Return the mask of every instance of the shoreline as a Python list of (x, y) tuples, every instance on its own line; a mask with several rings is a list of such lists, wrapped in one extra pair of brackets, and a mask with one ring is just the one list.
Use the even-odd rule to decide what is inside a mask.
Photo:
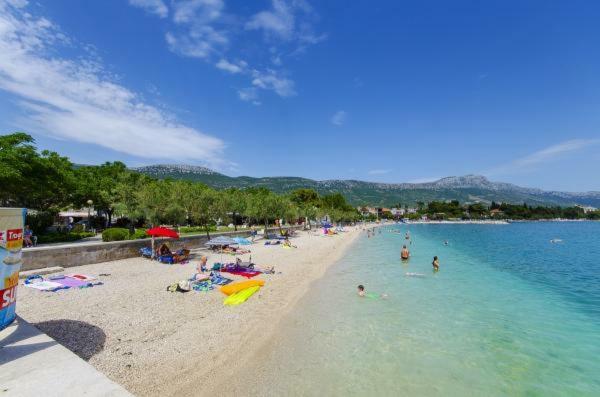
[[(246, 334), (244, 340), (240, 340), (239, 344), (247, 348), (242, 354), (235, 354), (236, 358), (235, 362), (225, 357), (220, 357), (220, 362), (212, 367), (207, 375), (200, 376), (196, 375), (198, 382), (206, 376), (211, 376), (211, 381), (200, 394), (205, 395), (236, 395), (244, 390), (244, 384), (238, 384), (235, 378), (235, 374), (252, 365), (250, 359), (263, 356), (266, 351), (273, 348), (270, 343), (277, 335), (282, 323), (292, 312), (295, 307), (309, 291), (312, 284), (323, 277), (331, 266), (338, 262), (361, 235), (362, 229), (355, 227), (342, 235), (346, 238), (339, 250), (329, 257), (317, 271), (311, 275), (310, 279), (306, 279), (303, 286), (292, 295), (288, 295), (288, 301), (282, 309), (277, 313), (277, 317), (268, 324), (268, 329), (262, 324), (256, 324), (252, 330)], [(190, 380), (173, 392), (172, 395), (192, 395), (195, 390), (190, 384), (195, 384), (195, 380)], [(378, 227), (382, 225), (370, 225), (370, 227)]]
[[(261, 239), (251, 246), (252, 260), (260, 266), (275, 266), (276, 274), (256, 277), (266, 280), (266, 285), (246, 303), (237, 307), (222, 306), (223, 295), (217, 290), (209, 292), (170, 293), (165, 291), (167, 285), (190, 276), (197, 263), (198, 258), (185, 265), (163, 265), (140, 258), (135, 258), (69, 268), (68, 273), (73, 272), (93, 275), (110, 274), (100, 278), (104, 285), (92, 288), (45, 293), (20, 286), (18, 314), (82, 357), (100, 371), (136, 395), (209, 395), (211, 390), (219, 391), (219, 386), (231, 382), (230, 374), (237, 368), (242, 368), (276, 333), (281, 322), (309, 290), (312, 283), (322, 277), (330, 267), (341, 258), (365, 229), (354, 227), (333, 237), (323, 236), (319, 229), (301, 232), (292, 241), (299, 249), (264, 246)], [(220, 261), (219, 254), (210, 254), (209, 264)], [(207, 251), (194, 249), (197, 258)], [(234, 257), (224, 256), (224, 261), (231, 261)], [(240, 277), (234, 276), (234, 281), (241, 281)]]

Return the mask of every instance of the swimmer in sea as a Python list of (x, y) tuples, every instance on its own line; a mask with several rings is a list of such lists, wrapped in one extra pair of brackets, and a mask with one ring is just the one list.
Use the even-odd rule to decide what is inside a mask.
[(389, 294), (383, 293), (378, 296), (377, 295), (372, 293), (369, 295), (366, 294), (365, 287), (362, 285), (358, 285), (358, 288), (357, 286), (358, 291), (357, 292), (359, 297), (377, 298), (378, 297), (382, 299), (387, 299)]
[(363, 297), (367, 296), (366, 295), (365, 289), (363, 285), (358, 285), (358, 296)]
[(448, 243), (448, 240), (445, 240), (444, 242), (444, 246), (445, 244), (447, 247)]
[(401, 251), (401, 259), (404, 260), (408, 260), (410, 255), (410, 253), (406, 246), (407, 245), (404, 245)]
[(440, 271), (439, 270), (439, 261), (437, 256), (434, 256), (432, 264), (434, 272)]

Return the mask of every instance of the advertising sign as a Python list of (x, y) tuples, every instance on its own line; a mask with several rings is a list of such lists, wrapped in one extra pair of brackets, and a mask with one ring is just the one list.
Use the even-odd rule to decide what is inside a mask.
[(0, 208), (0, 330), (9, 325), (15, 318), (16, 300), (16, 296), (22, 257), (21, 251), (23, 244), (23, 228), (26, 210), (18, 208)]

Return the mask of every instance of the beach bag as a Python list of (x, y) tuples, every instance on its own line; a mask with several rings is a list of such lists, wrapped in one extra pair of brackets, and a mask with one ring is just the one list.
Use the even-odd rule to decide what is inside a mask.
[(181, 281), (170, 285), (165, 289), (169, 292), (189, 292), (191, 288), (190, 283), (188, 280), (183, 280)]

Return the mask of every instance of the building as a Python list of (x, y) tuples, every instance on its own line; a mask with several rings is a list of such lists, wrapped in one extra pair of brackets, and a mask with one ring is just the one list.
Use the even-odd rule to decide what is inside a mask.
[(586, 214), (589, 213), (593, 212), (597, 210), (597, 208), (590, 206), (575, 205), (577, 206), (575, 207), (581, 208)]
[(392, 208), (390, 211), (393, 216), (398, 218), (404, 216), (406, 211), (402, 208)]
[(492, 217), (496, 217), (504, 215), (503, 211), (502, 211), (499, 209), (493, 209), (491, 210), (490, 211), (490, 216)]

